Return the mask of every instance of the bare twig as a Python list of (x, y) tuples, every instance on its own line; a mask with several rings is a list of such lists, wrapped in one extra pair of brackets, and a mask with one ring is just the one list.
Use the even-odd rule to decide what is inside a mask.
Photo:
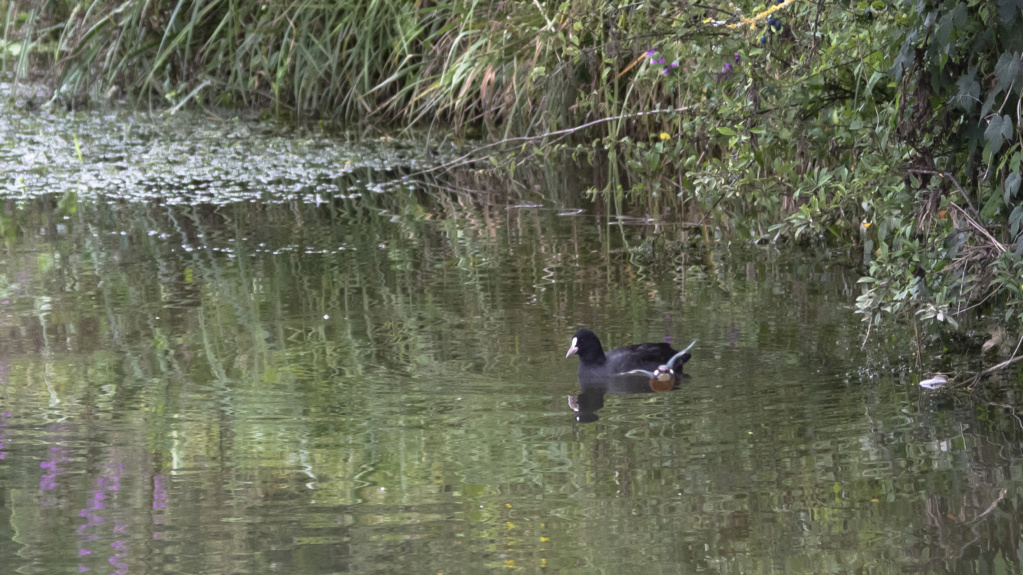
[(916, 357), (917, 369), (922, 369), (922, 344), (920, 338), (917, 319), (915, 313), (913, 317), (914, 337), (916, 345)]
[(1023, 344), (1023, 336), (1021, 336), (1021, 338), (1013, 352), (1012, 356), (1015, 357), (1018, 352), (1020, 348), (1021, 344)]
[(635, 66), (647, 57), (647, 53), (645, 52), (635, 60), (623, 69), (615, 78), (615, 81), (619, 79)]
[(1007, 94), (1005, 99), (1004, 99), (1002, 104), (997, 112), (1000, 116), (1004, 108), (1009, 99), (1009, 95), (1012, 94), (1012, 89), (1015, 85), (1015, 81), (1013, 81), (1007, 90)]
[(965, 217), (972, 227), (973, 227), (988, 239), (999, 252), (1005, 252), (1006, 248), (1005, 245), (999, 242), (982, 226), (973, 219), (964, 209), (953, 202), (949, 204), (957, 209)]
[[(962, 311), (962, 304), (963, 302), (961, 298), (958, 304), (956, 315), (959, 315)], [(961, 284), (965, 284), (965, 274), (966, 268), (964, 265), (960, 282)]]
[(1023, 335), (1021, 338), (1015, 349), (1013, 354), (1010, 359), (995, 365), (986, 369), (978, 374), (982, 376), (1004, 368), (1018, 361), (1023, 360), (1023, 356), (1017, 356), (1020, 346), (1023, 342)]
[(994, 296), (996, 292), (991, 292), (981, 300), (975, 304), (962, 309), (955, 314), (957, 316), (972, 309), (974, 309), (982, 305), (989, 299)]
[(1001, 489), (997, 497), (986, 510), (971, 521), (974, 523), (978, 522), (993, 511), (995, 510), (996, 506), (1000, 503), (1007, 493), (1007, 489)]
[(1023, 360), (1023, 356), (1018, 356), (1017, 354), (1023, 342), (1023, 335), (1020, 339), (1012, 356), (1007, 360), (979, 372), (971, 378), (964, 384), (968, 387), (971, 387), (977, 384), (981, 378), (994, 372), (1005, 368), (1013, 364)]
[(860, 349), (861, 351), (865, 350), (866, 346), (872, 328), (873, 320), (872, 316), (868, 322), (868, 329)]
[(517, 142), (522, 142), (526, 143), (545, 139), (554, 136), (565, 136), (602, 123), (656, 114), (689, 111), (692, 107), (684, 106), (683, 107), (662, 109), (621, 115), (602, 118), (573, 127), (533, 136), (512, 137), (478, 147), (473, 149), (464, 155), (443, 164), (411, 174), (406, 177), (412, 177), (440, 170), (445, 170), (478, 161), (485, 158), (474, 157), (484, 150)]
[(547, 23), (546, 29), (553, 31), (554, 25), (550, 18), (547, 15), (543, 8), (540, 4), (538, 0), (534, 0), (534, 3), (540, 13), (546, 21)]
[(974, 214), (978, 213), (976, 209), (972, 204), (968, 196), (963, 188), (953, 174), (938, 170), (934, 170), (914, 168), (907, 170), (911, 173), (915, 173), (935, 175), (951, 180), (958, 190), (960, 194), (967, 203), (970, 209)]
[(978, 516), (968, 523), (971, 525), (971, 532), (976, 536), (972, 540), (960, 547), (957, 557), (961, 557), (964, 551), (970, 546), (980, 540), (981, 536), (979, 529), (979, 522), (987, 515), (994, 511), (1005, 496), (1007, 492), (1003, 487), (1000, 491), (998, 496), (986, 510)]
[(711, 6), (704, 4), (697, 3), (693, 3), (691, 6), (693, 7), (720, 12), (730, 17), (737, 17), (738, 15), (734, 12), (729, 12), (719, 7)]
[(987, 405), (1004, 408), (1009, 410), (1012, 416), (1015, 418), (1021, 429), (1023, 429), (1023, 422), (1017, 414), (1016, 416), (1016, 409), (1010, 405), (992, 402), (987, 402)]

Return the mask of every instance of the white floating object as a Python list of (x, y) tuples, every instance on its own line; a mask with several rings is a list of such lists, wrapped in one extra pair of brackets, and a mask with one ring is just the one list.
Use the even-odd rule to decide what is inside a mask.
[(942, 374), (938, 374), (933, 377), (919, 382), (920, 386), (927, 389), (938, 389), (947, 385), (949, 381), (948, 377)]

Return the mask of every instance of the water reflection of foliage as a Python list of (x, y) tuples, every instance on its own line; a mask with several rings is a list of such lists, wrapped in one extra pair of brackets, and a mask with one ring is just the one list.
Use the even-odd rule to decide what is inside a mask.
[[(294, 532), (358, 553), (338, 559), (358, 571), (446, 566), (433, 552), (440, 545), (461, 564), (538, 567), (545, 558), (556, 568), (639, 565), (648, 554), (679, 565), (771, 570), (762, 557), (796, 554), (785, 571), (819, 571), (827, 559), (844, 569), (863, 566), (862, 560), (829, 553), (886, 537), (904, 560), (952, 555), (972, 542), (976, 529), (1019, 530), (1014, 516), (994, 511), (970, 525), (992, 502), (1020, 456), (980, 447), (994, 430), (980, 431), (976, 414), (916, 409), (906, 386), (859, 384), (827, 390), (793, 378), (797, 367), (855, 358), (856, 325), (838, 305), (810, 305), (821, 292), (847, 303), (852, 294), (822, 276), (849, 272), (812, 262), (792, 267), (763, 250), (739, 265), (715, 249), (689, 253), (685, 229), (637, 225), (597, 225), (497, 196), (405, 192), (318, 204), (203, 206), (89, 204), (64, 212), (49, 199), (9, 206), (2, 219), (11, 328), (4, 341), (12, 367), (4, 401), (66, 423), (38, 435), (40, 448), (84, 436), (55, 460), (52, 492), (71, 497), (103, 490), (125, 507), (153, 509), (144, 528), (179, 545), (219, 536), (218, 525), (233, 521), (238, 548), (224, 541), (180, 558), (182, 570), (203, 571), (215, 547), (222, 572), (240, 569), (249, 546), (294, 549)], [(717, 347), (749, 380), (741, 393), (692, 385), (687, 404), (656, 396), (657, 416), (643, 421), (605, 417), (603, 431), (566, 425), (564, 416), (528, 421), (520, 414), (557, 413), (563, 392), (533, 365), (579, 323), (602, 324), (611, 340), (680, 331)], [(713, 305), (739, 321), (698, 325), (663, 316), (662, 309), (687, 309), (667, 300), (679, 287), (691, 305)], [(130, 467), (118, 496), (96, 483), (115, 472), (71, 473), (83, 467), (106, 470)], [(983, 417), (986, 425), (1019, 438), (1012, 417), (997, 411)], [(138, 543), (117, 560), (136, 568), (150, 551)], [(608, 525), (630, 529), (611, 547), (592, 546), (608, 534)], [(937, 414), (922, 427), (899, 420), (906, 410)], [(41, 546), (51, 520), (43, 514), (32, 521)], [(761, 405), (783, 410), (766, 430)], [(141, 519), (107, 510), (114, 523), (135, 525)], [(804, 403), (771, 401), (779, 394), (807, 395)], [(294, 513), (296, 505), (326, 510), (322, 517)], [(790, 294), (790, 306), (777, 310), (775, 290)], [(744, 350), (756, 348), (773, 360), (755, 363)], [(284, 558), (310, 567), (329, 558)], [(197, 522), (198, 533), (162, 529)], [(397, 550), (428, 565), (393, 558)], [(89, 510), (55, 498), (53, 506)], [(864, 512), (863, 503), (874, 499), (877, 513)], [(867, 405), (867, 418), (847, 419)], [(896, 556), (871, 559), (882, 567)]]

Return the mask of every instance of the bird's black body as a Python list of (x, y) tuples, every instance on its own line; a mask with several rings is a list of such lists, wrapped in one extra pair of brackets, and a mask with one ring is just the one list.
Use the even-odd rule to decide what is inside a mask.
[[(679, 352), (666, 343), (644, 343), (619, 347), (605, 352), (597, 336), (589, 329), (579, 329), (573, 337), (572, 344), (567, 355), (577, 354), (580, 359), (578, 375), (581, 381), (605, 378), (633, 370), (655, 371), (660, 366), (668, 364)], [(674, 361), (673, 366), (676, 372), (681, 373), (682, 365), (692, 356), (686, 353)]]

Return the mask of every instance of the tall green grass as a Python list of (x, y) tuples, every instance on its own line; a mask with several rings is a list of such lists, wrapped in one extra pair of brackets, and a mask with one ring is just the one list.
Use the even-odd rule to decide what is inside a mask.
[[(273, 108), (278, 114), (377, 123), (483, 128), (495, 138), (560, 130), (604, 116), (666, 103), (658, 87), (629, 86), (618, 73), (649, 45), (650, 38), (627, 39), (624, 16), (650, 22), (640, 9), (620, 9), (605, 0), (587, 0), (558, 5), (533, 1), (457, 0), (424, 1), (358, 0), (319, 2), (308, 0), (54, 0), (42, 3), (25, 0), (0, 0), (4, 42), (0, 51), (0, 68), (23, 80), (34, 71), (52, 86), (57, 97), (73, 102), (127, 97), (165, 106), (195, 105)], [(598, 125), (588, 133), (601, 135), (621, 129), (623, 125)], [(12, 40), (25, 47), (15, 56)]]
[(103, 99), (123, 95), (176, 105), (189, 101), (202, 105), (272, 107), (280, 113), (358, 121), (487, 125), (494, 131), (514, 117), (518, 126), (536, 125), (542, 72), (556, 57), (542, 35), (533, 32), (549, 24), (534, 4), (462, 0), (435, 3), (370, 0), (345, 0), (340, 2), (211, 0), (61, 0), (43, 3), (12, 0), (0, 2), (4, 44), (0, 45), (0, 67), (24, 79), (32, 69), (44, 72), (58, 95), (65, 98)]

